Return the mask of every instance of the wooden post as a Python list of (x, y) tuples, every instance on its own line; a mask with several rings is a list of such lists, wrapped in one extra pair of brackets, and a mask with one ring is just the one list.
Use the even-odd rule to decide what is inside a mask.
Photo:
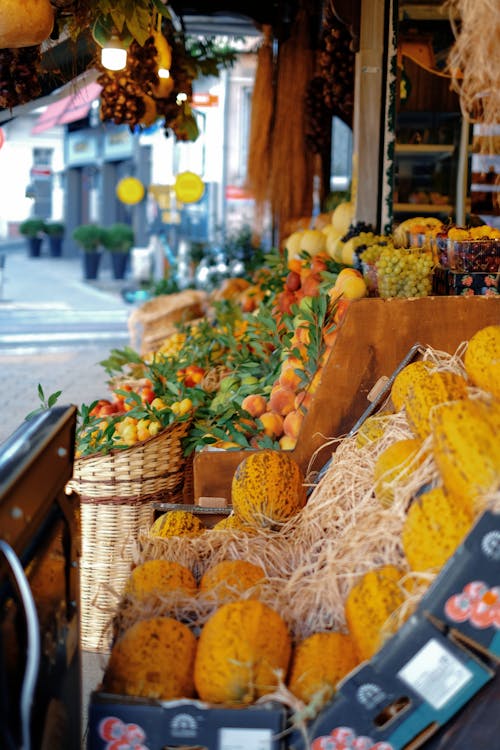
[(353, 141), (353, 198), (355, 206), (355, 222), (363, 221), (372, 225), (380, 232), (382, 220), (382, 201), (383, 189), (387, 123), (389, 115), (387, 106), (388, 92), (387, 83), (390, 63), (389, 46), (393, 33), (393, 0), (361, 0), (361, 17), (359, 50), (356, 55), (355, 74)]

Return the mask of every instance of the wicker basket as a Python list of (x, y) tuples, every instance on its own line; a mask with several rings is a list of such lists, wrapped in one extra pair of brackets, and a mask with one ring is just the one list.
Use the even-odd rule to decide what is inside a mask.
[(88, 651), (108, 651), (111, 634), (110, 624), (131, 569), (134, 545), (142, 528), (150, 526), (153, 520), (152, 501), (171, 501), (182, 493), (185, 477), (185, 469), (192, 465), (183, 457), (182, 440), (190, 428), (190, 422), (176, 422), (157, 435), (123, 450), (104, 455), (85, 457), (75, 460), (73, 476), (66, 488), (79, 494), (81, 502), (81, 521), (82, 553), (80, 563), (81, 635), (81, 648)]
[(111, 623), (126, 582), (130, 574), (132, 564), (134, 544), (141, 528), (148, 528), (153, 521), (153, 506), (151, 502), (138, 502), (125, 504), (82, 501), (81, 509), (82, 552), (80, 562), (80, 574), (81, 648), (86, 651), (105, 652), (109, 650), (112, 633)]
[(73, 477), (68, 484), (69, 489), (79, 494), (82, 500), (103, 501), (121, 503), (130, 499), (145, 501), (160, 500), (176, 494), (182, 489), (186, 460), (183, 455), (182, 440), (189, 430), (190, 421), (174, 423), (157, 435), (121, 451), (115, 451), (106, 455), (88, 456), (77, 459), (74, 465)]

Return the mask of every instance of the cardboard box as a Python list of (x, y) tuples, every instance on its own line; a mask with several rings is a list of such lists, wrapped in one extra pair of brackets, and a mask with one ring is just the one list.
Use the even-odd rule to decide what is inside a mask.
[(347, 747), (359, 750), (411, 750), (419, 747), (441, 727), (447, 723), (477, 692), (493, 678), (494, 672), (471, 653), (449, 639), (429, 621), (421, 616), (413, 615), (373, 658), (349, 674), (339, 686), (336, 698), (319, 715), (311, 727), (310, 738), (312, 750), (340, 750)]
[(448, 632), (457, 641), (477, 649), (495, 662), (500, 663), (500, 514), (487, 511), (482, 515), (457, 551), (449, 560), (422, 598), (417, 611)]
[[(327, 462), (335, 450), (335, 443), (328, 440), (347, 434), (369, 405), (367, 396), (379, 379), (392, 373), (416, 343), (452, 353), (466, 340), (482, 327), (500, 321), (500, 297), (448, 297), (444, 296), (413, 299), (392, 299), (366, 298), (351, 303), (343, 321), (330, 356), (324, 368), (321, 381), (303, 423), (296, 448), (291, 452), (303, 471), (319, 471)], [(194, 503), (199, 496), (225, 497), (230, 502), (232, 477), (238, 464), (249, 452), (243, 451), (206, 451), (196, 455), (193, 466)]]
[(466, 272), (457, 272), (439, 267), (434, 269), (433, 276), (433, 293), (437, 295), (480, 296), (496, 296), (500, 295), (500, 274), (496, 273)]
[(244, 709), (213, 707), (198, 701), (182, 700), (165, 702), (97, 693), (92, 693), (90, 700), (88, 715), (89, 725), (87, 743), (87, 750), (109, 750), (113, 741), (113, 746), (126, 748), (139, 747), (149, 750), (168, 750), (172, 748), (202, 748), (206, 750), (283, 750), (284, 745), (280, 736), (286, 725), (286, 710), (280, 705), (273, 703), (252, 706)]

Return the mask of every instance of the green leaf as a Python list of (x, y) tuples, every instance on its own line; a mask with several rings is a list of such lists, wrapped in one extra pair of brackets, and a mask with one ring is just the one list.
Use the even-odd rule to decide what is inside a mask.
[(62, 392), (61, 390), (55, 392), (50, 395), (47, 401), (48, 407), (51, 408), (57, 401)]
[(165, 4), (160, 0), (152, 0), (153, 5), (160, 14), (166, 18), (171, 19), (171, 15), (169, 11), (168, 6)]

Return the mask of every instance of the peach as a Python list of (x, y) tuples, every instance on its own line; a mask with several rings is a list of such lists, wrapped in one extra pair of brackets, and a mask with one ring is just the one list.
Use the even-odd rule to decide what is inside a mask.
[(314, 256), (311, 262), (311, 269), (313, 272), (320, 273), (327, 269), (327, 264), (328, 256), (326, 252), (324, 253), (319, 253)]
[(293, 335), (291, 341), (291, 345), (293, 346), (298, 344), (302, 344), (306, 346), (310, 343), (310, 337), (309, 324), (305, 322), (299, 324), (295, 327)]
[(262, 395), (258, 394), (248, 394), (243, 400), (241, 405), (244, 410), (250, 414), (253, 418), (260, 417), (267, 409), (267, 401)]
[(295, 295), (296, 294), (288, 290), (284, 290), (278, 294), (277, 299), (277, 305), (280, 312), (290, 314), (292, 305), (296, 302)]
[(297, 441), (296, 439), (291, 437), (287, 435), (283, 435), (279, 441), (279, 445), (281, 450), (292, 450), (296, 447)]
[(312, 273), (302, 280), (301, 288), (305, 296), (315, 297), (319, 295), (319, 291), (321, 282), (321, 277), (319, 273), (311, 272)]
[(265, 435), (266, 435), (272, 439), (279, 438), (283, 433), (283, 425), (284, 421), (282, 416), (276, 412), (272, 411), (267, 411), (260, 416), (260, 421), (264, 430)]
[(304, 378), (301, 373), (304, 371), (304, 366), (301, 360), (296, 357), (290, 356), (283, 361), (280, 373), (278, 380), (280, 385), (289, 388), (294, 391), (297, 391), (300, 386), (303, 382)]
[(294, 408), (301, 411), (306, 412), (310, 408), (312, 401), (312, 394), (308, 391), (301, 391), (296, 394), (294, 402)]
[(304, 417), (304, 413), (299, 410), (294, 410), (287, 415), (284, 420), (283, 425), (283, 431), (285, 435), (296, 440), (297, 440)]
[(269, 402), (269, 407), (270, 411), (275, 411), (284, 416), (294, 409), (295, 391), (290, 388), (281, 385), (277, 385), (271, 391)]

